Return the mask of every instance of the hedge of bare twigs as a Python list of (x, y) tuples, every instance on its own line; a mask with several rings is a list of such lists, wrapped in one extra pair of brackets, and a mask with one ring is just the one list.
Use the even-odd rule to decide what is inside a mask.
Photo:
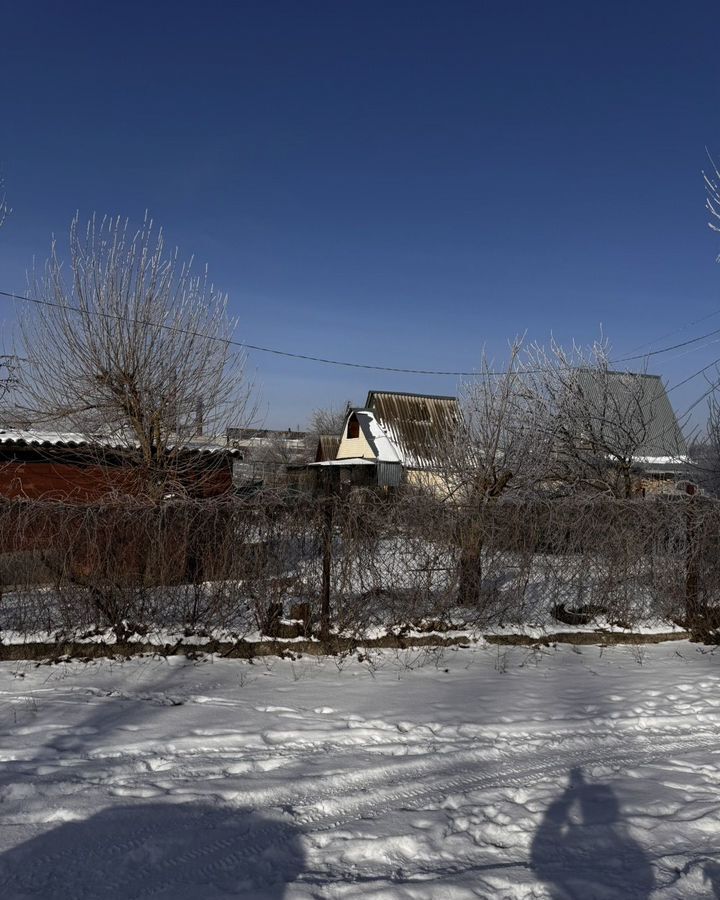
[(674, 620), (706, 635), (715, 629), (715, 611), (720, 609), (720, 502), (699, 498), (616, 500), (603, 497), (544, 500), (499, 500), (472, 507), (442, 502), (425, 493), (407, 491), (391, 496), (355, 489), (343, 497), (283, 496), (270, 493), (208, 501), (174, 500), (159, 504), (129, 498), (85, 505), (23, 501), (0, 501), (0, 640), (48, 633), (64, 637), (111, 629), (119, 640), (156, 633), (242, 637), (250, 634), (363, 636), (396, 627), (432, 630), (524, 624), (541, 625), (611, 623), (632, 627), (652, 620)]

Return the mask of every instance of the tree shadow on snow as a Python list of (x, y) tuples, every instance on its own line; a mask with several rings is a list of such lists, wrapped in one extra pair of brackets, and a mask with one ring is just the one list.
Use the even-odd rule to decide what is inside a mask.
[[(128, 690), (113, 689), (112, 681), (103, 689), (75, 687), (68, 716), (53, 715), (52, 701), (48, 701), (50, 716), (46, 715), (45, 702), (41, 697), (39, 706), (44, 716), (36, 721), (39, 712), (34, 706), (20, 709), (21, 717), (13, 707), (14, 722), (9, 715), (0, 719), (0, 744), (6, 732), (10, 735), (25, 733), (36, 746), (32, 757), (0, 760), (0, 793), (5, 785), (26, 784), (40, 787), (56, 779), (59, 766), (95, 783), (107, 781), (114, 769), (122, 772), (146, 754), (122, 753), (127, 744), (147, 743), (148, 738), (147, 727), (157, 725), (153, 734), (156, 755), (163, 756), (163, 742), (172, 743), (171, 735), (178, 733), (174, 722), (184, 719), (182, 677), (184, 669), (191, 665), (171, 665), (148, 658), (134, 675), (143, 675), (142, 682), (117, 680)], [(39, 723), (48, 717), (51, 722), (44, 727)], [(180, 679), (179, 694), (172, 690)], [(59, 669), (58, 684), (62, 687), (62, 675)]]
[(621, 816), (619, 803), (610, 785), (586, 783), (581, 769), (571, 770), (569, 783), (563, 794), (549, 806), (534, 838), (531, 850), (531, 865), (536, 875), (550, 887), (552, 897), (558, 900), (606, 900), (622, 897), (645, 900), (655, 887), (650, 861), (640, 846), (628, 833)]
[(281, 900), (287, 886), (304, 871), (305, 859), (297, 828), (254, 812), (187, 804), (140, 804), (109, 808), (83, 821), (67, 822), (6, 852), (0, 858), (0, 896), (6, 900), (17, 900), (31, 896), (51, 900), (70, 897), (86, 897), (123, 900), (148, 896), (178, 900), (211, 900), (237, 896), (263, 900)]

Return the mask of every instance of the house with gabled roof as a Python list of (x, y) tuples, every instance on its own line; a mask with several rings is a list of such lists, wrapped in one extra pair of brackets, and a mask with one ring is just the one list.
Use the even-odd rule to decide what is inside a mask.
[(575, 371), (569, 407), (569, 419), (573, 422), (575, 433), (569, 436), (575, 448), (581, 449), (586, 459), (600, 469), (606, 467), (626, 472), (628, 478), (632, 478), (634, 490), (653, 492), (670, 489), (677, 483), (693, 478), (693, 467), (683, 433), (661, 377), (645, 373), (619, 372), (580, 368)]
[[(632, 482), (632, 493), (674, 490), (677, 484), (693, 478), (693, 468), (684, 436), (660, 376), (577, 368), (568, 382), (568, 399), (563, 403), (553, 451), (558, 466), (552, 484), (576, 477), (578, 459), (590, 471), (590, 482), (605, 483), (613, 473)], [(449, 396), (370, 390), (364, 407), (349, 408), (335, 454), (320, 451), (311, 468), (321, 467), (341, 482), (392, 487), (402, 483), (429, 486), (444, 492), (449, 488), (444, 452), (462, 417), (457, 398)]]
[(363, 481), (387, 487), (397, 486), (403, 481), (417, 484), (432, 481), (440, 467), (440, 448), (459, 421), (458, 401), (455, 397), (382, 391), (369, 391), (365, 406), (348, 410), (335, 460), (316, 463), (315, 465), (333, 466), (348, 471), (354, 466), (363, 469)]

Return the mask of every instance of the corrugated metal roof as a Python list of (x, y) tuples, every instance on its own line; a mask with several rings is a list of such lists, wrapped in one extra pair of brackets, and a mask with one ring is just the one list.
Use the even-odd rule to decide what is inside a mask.
[(369, 391), (366, 406), (373, 414), (375, 419), (392, 443), (400, 452), (402, 462), (409, 467), (431, 467), (438, 463), (439, 448), (461, 419), (457, 398), (449, 396), (401, 393), (397, 392)]
[(341, 437), (334, 435), (320, 435), (318, 439), (318, 444), (315, 461), (318, 462), (326, 461), (335, 459), (341, 442)]
[(577, 424), (586, 431), (585, 436), (607, 446), (630, 449), (637, 458), (651, 459), (661, 457), (681, 458), (687, 456), (688, 447), (660, 376), (635, 373), (613, 372), (601, 372), (591, 369), (578, 369), (575, 374), (581, 409), (587, 411), (586, 421)]
[[(0, 430), (0, 445), (11, 445), (44, 448), (54, 447), (71, 449), (96, 448), (119, 452), (131, 449), (136, 445), (108, 436), (98, 436), (91, 439), (78, 433), (56, 432), (47, 432), (35, 430), (14, 430)], [(212, 443), (183, 445), (177, 449), (190, 454), (219, 453), (226, 453), (232, 456), (240, 456), (239, 450)]]

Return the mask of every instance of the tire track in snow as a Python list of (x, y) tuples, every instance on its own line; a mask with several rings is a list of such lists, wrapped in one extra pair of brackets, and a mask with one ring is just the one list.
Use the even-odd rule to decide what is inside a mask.
[[(629, 749), (608, 751), (608, 747), (591, 750), (575, 745), (534, 760), (532, 752), (519, 753), (506, 758), (489, 760), (481, 753), (489, 747), (439, 754), (429, 759), (403, 758), (402, 762), (339, 775), (309, 778), (289, 789), (236, 792), (219, 797), (232, 798), (232, 805), (246, 811), (248, 807), (287, 806), (292, 814), (285, 829), (277, 823), (260, 823), (240, 842), (237, 835), (222, 837), (176, 853), (151, 869), (141, 867), (131, 881), (121, 881), (113, 871), (114, 861), (140, 848), (161, 829), (156, 826), (140, 827), (129, 836), (108, 846), (101, 838), (85, 843), (83, 855), (104, 870), (104, 884), (128, 897), (151, 897), (183, 883), (183, 873), (212, 877), (217, 872), (240, 872), (270, 846), (286, 847), (298, 832), (319, 833), (350, 825), (361, 818), (381, 818), (388, 812), (416, 809), (427, 804), (442, 802), (449, 794), (527, 786), (549, 778), (563, 778), (573, 766), (600, 765), (627, 769), (701, 750), (718, 748), (718, 735), (715, 729), (692, 733), (688, 728), (684, 735), (644, 735)], [(35, 857), (35, 873), (19, 877), (42, 888), (42, 874), (57, 870), (77, 856), (77, 849)], [(177, 823), (184, 833), (202, 826), (202, 813)], [(376, 754), (367, 754), (375, 762)]]
[[(331, 799), (339, 789), (368, 791), (375, 783), (414, 777), (435, 777), (452, 772), (466, 771), (476, 773), (478, 765), (509, 771), (523, 759), (532, 763), (549, 752), (541, 746), (552, 742), (551, 754), (556, 755), (557, 737), (554, 732), (536, 731), (524, 734), (531, 743), (523, 744), (524, 751), (508, 755), (495, 739), (480, 739), (476, 736), (456, 739), (452, 745), (460, 749), (448, 750), (446, 741), (426, 740), (420, 743), (395, 742), (378, 744), (304, 742), (300, 740), (290, 745), (256, 748), (242, 752), (227, 747), (215, 748), (163, 749), (159, 755), (147, 751), (125, 755), (120, 768), (127, 767), (128, 757), (136, 763), (154, 759), (163, 765), (150, 771), (129, 770), (112, 779), (118, 785), (139, 787), (149, 782), (161, 785), (163, 792), (191, 795), (201, 792), (188, 785), (185, 789), (179, 785), (198, 779), (218, 780), (236, 777), (262, 777), (269, 773), (262, 765), (281, 759), (283, 764), (272, 769), (291, 765), (295, 768), (325, 760), (332, 764), (352, 766), (353, 771), (332, 775), (333, 782), (324, 789), (322, 771), (297, 779), (290, 792), (272, 786), (239, 792), (232, 789), (214, 792), (219, 797), (236, 803), (246, 799), (249, 806), (278, 805), (288, 806), (314, 798)], [(637, 726), (601, 732), (587, 731), (574, 740), (563, 739), (562, 757), (572, 761), (567, 765), (597, 764), (606, 759), (624, 759), (624, 753), (617, 750), (628, 742), (653, 748), (671, 746), (717, 746), (720, 734), (714, 730), (690, 731), (684, 718), (684, 735), (645, 730), (639, 732)], [(92, 768), (108, 759), (93, 753), (89, 758), (78, 757), (75, 761), (66, 760), (63, 769), (70, 772), (84, 765)], [(393, 751), (405, 746), (410, 752), (399, 754)], [(590, 741), (597, 742), (592, 750), (586, 749)], [(93, 782), (99, 786), (109, 782)]]
[[(440, 760), (397, 766), (383, 766), (370, 773), (362, 771), (333, 776), (331, 787), (318, 786), (319, 775), (314, 775), (307, 787), (299, 785), (290, 791), (268, 790), (229, 793), (226, 798), (235, 803), (256, 808), (269, 805), (291, 808), (300, 827), (311, 826), (313, 831), (325, 830), (375, 815), (379, 810), (396, 809), (400, 803), (411, 809), (420, 804), (445, 799), (447, 794), (477, 790), (497, 790), (507, 787), (520, 787), (552, 777), (566, 775), (573, 767), (599, 765), (627, 769), (703, 749), (718, 750), (718, 734), (714, 731), (689, 733), (684, 737), (643, 739), (635, 750), (618, 752), (574, 748), (535, 763), (529, 756), (492, 760), (466, 751), (459, 754), (443, 754)], [(424, 782), (408, 786), (408, 779), (420, 779)], [(406, 784), (405, 788), (383, 787), (387, 784)], [(479, 764), (484, 768), (482, 774), (477, 771)]]
[[(562, 778), (575, 765), (600, 765), (622, 768), (629, 768), (719, 745), (715, 732), (704, 732), (677, 737), (644, 739), (634, 749), (611, 753), (601, 749), (589, 752), (579, 747), (557, 753), (534, 763), (528, 754), (503, 760), (478, 760), (472, 765), (465, 750), (465, 762), (460, 764), (457, 757), (426, 762), (403, 769), (396, 766), (379, 767), (369, 778), (362, 772), (333, 777), (332, 784), (324, 789), (314, 780), (313, 802), (298, 806), (309, 794), (304, 787), (262, 798), (258, 792), (234, 793), (233, 804), (243, 809), (264, 798), (271, 806), (292, 805), (292, 829), (281, 830), (276, 823), (263, 823), (240, 842), (237, 836), (224, 837), (175, 854), (150, 870), (141, 869), (131, 883), (114, 880), (110, 869), (106, 883), (129, 897), (151, 897), (183, 883), (183, 872), (201, 872), (210, 877), (219, 871), (240, 872), (271, 845), (278, 847), (288, 844), (295, 832), (319, 833), (350, 825), (361, 818), (380, 818), (389, 811), (408, 810), (446, 799), (448, 794), (526, 786), (550, 778)], [(132, 838), (115, 845), (105, 863), (138, 848), (153, 835), (154, 828), (139, 830)], [(108, 852), (103, 842), (85, 847), (87, 854), (98, 861)], [(57, 854), (36, 860), (41, 869), (61, 863), (68, 854)], [(183, 831), (202, 824), (202, 814), (183, 823)], [(384, 787), (376, 782), (382, 778), (392, 786)], [(481, 761), (484, 772), (476, 772)]]
[[(429, 783), (420, 783), (402, 789), (374, 787), (369, 797), (367, 787), (361, 788), (361, 794), (333, 796), (334, 791), (328, 791), (318, 800), (305, 806), (294, 805), (297, 824), (304, 829), (310, 826), (313, 832), (329, 830), (349, 824), (358, 818), (375, 817), (376, 812), (401, 808), (414, 809), (427, 803), (445, 800), (448, 794), (480, 790), (499, 790), (510, 787), (523, 787), (553, 777), (563, 777), (574, 767), (599, 765), (624, 769), (633, 768), (703, 749), (718, 750), (718, 732), (688, 734), (685, 738), (642, 740), (640, 748), (630, 752), (591, 751), (575, 749), (537, 763), (520, 765), (512, 759), (486, 764), (483, 774), (478, 774), (475, 767), (464, 765), (443, 775), (443, 768), (422, 773)], [(388, 772), (389, 779), (393, 779), (395, 774)]]

